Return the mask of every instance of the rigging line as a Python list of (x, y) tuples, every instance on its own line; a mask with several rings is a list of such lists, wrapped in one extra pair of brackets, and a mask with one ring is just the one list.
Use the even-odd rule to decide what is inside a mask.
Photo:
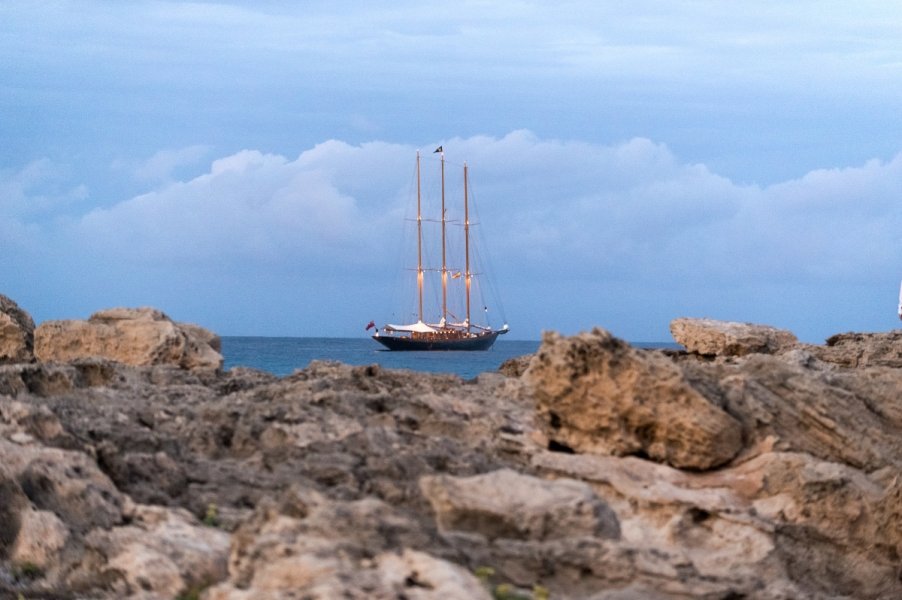
[(415, 198), (416, 190), (416, 169), (414, 165), (410, 171), (410, 176), (407, 187), (406, 201), (399, 207), (404, 217), (399, 224), (400, 230), (400, 235), (391, 236), (395, 239), (394, 249), (395, 259), (393, 263), (392, 277), (387, 278), (395, 282), (390, 291), (385, 297), (391, 302), (389, 313), (403, 319), (407, 319), (408, 311), (408, 305), (413, 306), (411, 298), (415, 298), (416, 286), (416, 279), (411, 277), (405, 266), (409, 264), (409, 250), (411, 235), (415, 234), (416, 210)]
[[(491, 260), (484, 227), (479, 227), (476, 234), (478, 243), (477, 244), (476, 251), (479, 259), (484, 266), (484, 270), (487, 274), (484, 278), (487, 282), (492, 301), (496, 306), (499, 314), (505, 323), (507, 322), (506, 315), (500, 293), (496, 284), (494, 275), (495, 271)], [(481, 221), (479, 214), (479, 202), (475, 200), (477, 192), (471, 184), (470, 195), (474, 200), (471, 208), (477, 220)]]

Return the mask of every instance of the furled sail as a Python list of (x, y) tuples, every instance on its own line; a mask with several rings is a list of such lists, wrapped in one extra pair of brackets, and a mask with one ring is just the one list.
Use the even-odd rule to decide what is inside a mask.
[(435, 333), (438, 331), (421, 321), (416, 322), (416, 323), (408, 325), (398, 325), (388, 324), (383, 328), (387, 331), (405, 332), (428, 333)]

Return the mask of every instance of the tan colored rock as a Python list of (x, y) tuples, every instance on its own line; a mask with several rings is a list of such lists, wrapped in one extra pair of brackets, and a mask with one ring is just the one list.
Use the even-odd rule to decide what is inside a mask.
[[(419, 551), (405, 549), (399, 553), (388, 552), (377, 556), (374, 563), (384, 590), (403, 590), (403, 597), (412, 600), (489, 600), (490, 594), (471, 573), (460, 566)], [(392, 598), (390, 592), (385, 595), (387, 600)]]
[(12, 441), (22, 440), (24, 435), (29, 439), (35, 439), (46, 441), (60, 436), (63, 432), (62, 426), (58, 419), (47, 407), (0, 397), (0, 435), (5, 435)]
[(489, 539), (504, 538), (528, 540), (545, 540), (581, 536), (605, 538), (618, 538), (620, 534), (617, 517), (604, 502), (600, 500), (589, 486), (579, 481), (565, 479), (548, 481), (504, 469), (495, 472), (464, 478), (446, 476), (428, 477), (420, 479), (420, 487), (432, 506), (440, 530), (476, 533)]
[(531, 387), (545, 432), (553, 442), (575, 451), (620, 455), (641, 455), (682, 468), (707, 469), (722, 465), (736, 456), (742, 445), (742, 432), (738, 422), (691, 385), (678, 365), (660, 353), (637, 350), (603, 330), (596, 329), (567, 339), (555, 333), (545, 333), (540, 347), (524, 376)]
[(206, 600), (273, 600), (293, 596), (321, 600), (336, 598), (354, 598), (380, 600), (403, 598), (422, 600), (488, 600), (490, 596), (473, 575), (460, 566), (407, 546), (411, 544), (422, 545), (429, 539), (413, 531), (417, 526), (382, 502), (369, 499), (357, 502), (332, 502), (316, 492), (296, 487), (285, 493), (279, 502), (265, 501), (233, 536), (228, 580), (213, 587), (205, 595)]
[(74, 584), (80, 580), (92, 578), (106, 581), (119, 597), (130, 597), (148, 594), (152, 597), (171, 598), (199, 590), (226, 578), (230, 536), (217, 528), (203, 526), (187, 511), (162, 507), (129, 504), (126, 511), (130, 524), (108, 529), (99, 528), (92, 531), (85, 537), (86, 555), (79, 569), (72, 573), (69, 578)]
[(791, 332), (764, 325), (693, 318), (679, 318), (671, 321), (670, 330), (675, 341), (685, 347), (687, 351), (703, 355), (716, 356), (741, 356), (754, 353), (779, 353), (790, 349), (798, 345), (798, 340)]
[[(749, 461), (712, 472), (692, 473), (634, 458), (544, 453), (535, 456), (531, 464), (547, 475), (573, 478), (588, 482), (617, 513), (621, 523), (622, 545), (651, 549), (669, 557), (670, 565), (685, 561), (680, 573), (693, 575), (738, 596), (761, 598), (888, 598), (902, 595), (902, 582), (897, 578), (902, 504), (902, 483), (894, 477), (885, 481), (845, 465), (824, 461), (803, 453), (767, 452)], [(654, 590), (677, 589), (679, 584), (668, 576), (653, 581), (640, 574), (631, 583)]]
[(101, 358), (136, 366), (144, 366), (165, 364), (178, 366), (185, 369), (203, 368), (220, 369), (224, 360), (219, 352), (219, 337), (198, 326), (176, 323), (163, 313), (152, 308), (115, 308), (95, 313), (88, 320), (50, 321), (40, 324), (35, 333), (35, 354), (39, 360), (68, 362), (79, 359)]
[(805, 452), (824, 460), (842, 463), (869, 471), (891, 466), (902, 468), (902, 370), (878, 367), (845, 371), (827, 368), (804, 350), (795, 350), (778, 357), (760, 354), (751, 355), (732, 365), (706, 363), (682, 365), (695, 383), (709, 394), (718, 395), (726, 408), (742, 423), (746, 440), (750, 447), (747, 453), (754, 453), (754, 446), (767, 440), (777, 450)]
[(35, 324), (30, 315), (19, 307), (14, 301), (0, 293), (0, 364), (26, 363), (34, 360), (33, 348)]
[(807, 350), (820, 360), (846, 367), (854, 368), (874, 366), (897, 368), (902, 367), (902, 329), (888, 332), (878, 333), (846, 333), (834, 335), (827, 339), (825, 346), (806, 346)]
[(54, 512), (71, 529), (78, 532), (84, 532), (96, 527), (111, 527), (122, 521), (121, 509), (123, 498), (110, 480), (86, 454), (76, 451), (63, 450), (45, 446), (22, 439), (18, 443), (0, 438), (0, 460), (8, 469), (8, 477), (13, 478), (35, 508)]
[[(0, 584), (8, 585), (23, 547), (39, 556), (40, 515), (53, 515), (67, 528), (68, 539), (47, 544), (45, 574), (17, 583), (25, 597), (141, 598), (268, 599), (541, 597), (540, 586), (556, 600), (607, 600), (631, 598), (878, 599), (902, 597), (898, 558), (902, 547), (902, 368), (823, 361), (805, 345), (775, 354), (755, 353), (715, 360), (695, 354), (637, 350), (596, 333), (557, 342), (555, 352), (530, 362), (530, 375), (488, 373), (464, 383), (459, 377), (317, 362), (283, 379), (246, 370), (187, 370), (168, 365), (133, 367), (102, 360), (0, 366)], [(653, 442), (682, 454), (708, 452), (692, 416), (706, 413), (704, 402), (732, 417), (741, 426), (740, 453), (715, 469), (680, 468), (652, 455)], [(197, 520), (213, 503), (218, 526), (232, 532), (226, 574), (222, 569), (223, 554), (192, 546), (220, 528), (200, 527)], [(575, 430), (563, 436), (564, 426), (595, 413), (605, 416), (606, 428)], [(582, 449), (615, 441), (633, 455), (590, 453)], [(538, 412), (532, 376), (541, 376), (547, 404)], [(605, 515), (614, 515), (620, 535), (612, 536)], [(672, 421), (687, 433), (683, 439), (666, 430)], [(570, 407), (552, 421), (555, 402)], [(171, 515), (165, 506), (191, 510)]]
[(31, 503), (16, 480), (16, 470), (4, 463), (2, 454), (0, 454), (0, 557), (6, 556), (18, 538), (25, 512), (31, 509)]
[(41, 510), (23, 510), (20, 514), (20, 526), (17, 537), (10, 550), (9, 557), (13, 563), (20, 566), (27, 565), (38, 568), (43, 572), (59, 564), (59, 556), (69, 539), (70, 533), (67, 527), (53, 512)]

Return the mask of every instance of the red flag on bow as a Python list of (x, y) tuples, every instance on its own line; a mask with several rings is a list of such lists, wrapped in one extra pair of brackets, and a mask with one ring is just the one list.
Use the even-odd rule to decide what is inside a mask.
[(375, 322), (371, 320), (366, 326), (365, 330), (367, 331), (370, 329), (375, 327)]

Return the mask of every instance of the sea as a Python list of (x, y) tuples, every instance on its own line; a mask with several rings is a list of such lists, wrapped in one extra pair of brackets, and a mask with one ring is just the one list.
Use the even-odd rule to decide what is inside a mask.
[[(469, 380), (484, 372), (496, 371), (502, 363), (511, 358), (535, 353), (540, 345), (540, 341), (498, 340), (488, 351), (439, 351), (427, 352), (413, 351), (393, 352), (387, 350), (369, 338), (260, 337), (221, 336), (225, 369), (241, 366), (255, 368), (282, 377), (308, 366), (314, 360), (337, 361), (351, 366), (377, 364), (385, 368), (440, 373), (452, 373)], [(670, 347), (674, 344), (633, 344), (640, 347)]]

